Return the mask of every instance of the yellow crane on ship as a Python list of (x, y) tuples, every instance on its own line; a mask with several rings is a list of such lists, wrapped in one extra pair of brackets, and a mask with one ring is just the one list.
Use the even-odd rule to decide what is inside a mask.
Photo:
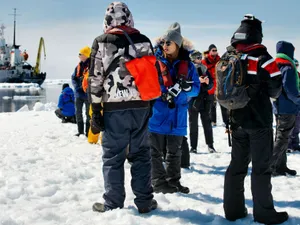
[(41, 53), (43, 47), (44, 53), (44, 60), (46, 59), (46, 55), (45, 44), (43, 37), (40, 38), (40, 39), (38, 51), (37, 55), (36, 64), (34, 68), (33, 74), (36, 76), (36, 75), (40, 74), (41, 68), (40, 69)]

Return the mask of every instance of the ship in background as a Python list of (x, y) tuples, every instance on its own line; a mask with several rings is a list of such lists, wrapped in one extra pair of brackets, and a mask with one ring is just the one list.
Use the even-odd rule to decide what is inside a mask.
[(0, 28), (0, 83), (36, 83), (41, 86), (46, 78), (46, 72), (41, 72), (41, 53), (43, 47), (44, 49), (44, 59), (46, 59), (45, 46), (43, 37), (40, 38), (40, 41), (37, 56), (36, 63), (34, 67), (27, 63), (28, 55), (26, 51), (22, 52), (19, 47), (16, 43), (16, 9), (14, 9), (14, 21), (13, 44), (9, 46), (6, 42), (4, 35), (5, 26), (2, 24)]

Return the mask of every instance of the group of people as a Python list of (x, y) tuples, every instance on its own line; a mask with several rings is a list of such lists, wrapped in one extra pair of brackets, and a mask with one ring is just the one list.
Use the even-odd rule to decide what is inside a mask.
[[(93, 211), (102, 212), (123, 207), (125, 198), (124, 177), (124, 163), (127, 159), (131, 166), (131, 186), (136, 197), (134, 201), (140, 213), (147, 213), (157, 208), (158, 204), (152, 193), (174, 193), (179, 192), (187, 194), (191, 191), (180, 182), (181, 176), (181, 167), (185, 168), (189, 167), (189, 152), (197, 153), (198, 131), (198, 113), (200, 115), (209, 152), (216, 152), (213, 143), (213, 127), (216, 123), (216, 65), (222, 57), (218, 56), (217, 48), (214, 44), (210, 45), (205, 55), (194, 49), (190, 41), (182, 36), (180, 23), (173, 23), (162, 36), (158, 38), (154, 47), (149, 39), (134, 27), (133, 16), (125, 3), (113, 2), (107, 8), (104, 19), (104, 33), (95, 39), (90, 50), (87, 46), (79, 51), (80, 62), (72, 76), (73, 85), (75, 90), (76, 120), (78, 127), (78, 135), (84, 134), (84, 122), (82, 118), (82, 107), (85, 103), (86, 115), (86, 136), (97, 135), (102, 132), (102, 145), (103, 173), (105, 192), (103, 196), (105, 203), (94, 203)], [(249, 101), (244, 108), (231, 110), (221, 106), (223, 119), (226, 129), (232, 136), (232, 144), (231, 161), (225, 175), (224, 192), (224, 208), (226, 220), (234, 221), (249, 215), (245, 206), (244, 181), (248, 171), (248, 165), (252, 160), (251, 188), (253, 199), (253, 215), (255, 221), (267, 224), (278, 224), (288, 220), (288, 213), (275, 211), (272, 194), (271, 175), (296, 175), (296, 171), (288, 168), (286, 153), (287, 149), (299, 150), (299, 134), (300, 120), (298, 114), (300, 102), (299, 93), (299, 78), (297, 70), (298, 62), (294, 60), (294, 47), (291, 43), (284, 41), (277, 42), (277, 59), (273, 59), (262, 42), (263, 35), (261, 21), (251, 15), (246, 15), (231, 39), (231, 49), (244, 54), (248, 59), (246, 82)], [(155, 55), (157, 72), (161, 91), (161, 97), (148, 101), (144, 101), (132, 75), (126, 67), (126, 63), (134, 58)], [(64, 85), (61, 100), (58, 107), (74, 102), (74, 98), (68, 98), (69, 87)], [(275, 142), (273, 138), (273, 107), (277, 124)], [(62, 119), (75, 121), (74, 111), (70, 119), (65, 113)], [(190, 147), (188, 147), (187, 136), (188, 120)], [(61, 108), (55, 113), (59, 115), (64, 114)]]

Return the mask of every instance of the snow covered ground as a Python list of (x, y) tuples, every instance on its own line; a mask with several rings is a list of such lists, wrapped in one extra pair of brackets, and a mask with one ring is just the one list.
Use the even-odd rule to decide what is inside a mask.
[(61, 85), (65, 83), (71, 83), (71, 79), (46, 79), (44, 82), (45, 85)]
[[(40, 104), (34, 107), (35, 111), (11, 113), (0, 113), (1, 134), (0, 134), (0, 225), (48, 225), (65, 224), (69, 225), (120, 224), (132, 225), (139, 224), (162, 224), (166, 225), (183, 224), (203, 224), (224, 225), (253, 224), (252, 206), (249, 175), (246, 179), (246, 202), (250, 215), (245, 219), (234, 222), (229, 222), (224, 219), (222, 204), (224, 174), (229, 163), (230, 157), (230, 149), (227, 144), (227, 137), (224, 133), (224, 129), (221, 125), (214, 129), (215, 146), (219, 153), (213, 154), (208, 154), (204, 142), (202, 127), (200, 127), (198, 155), (191, 155), (192, 166), (190, 170), (182, 170), (182, 183), (191, 189), (191, 194), (155, 194), (155, 198), (159, 204), (160, 208), (147, 215), (139, 215), (133, 202), (134, 196), (130, 187), (130, 166), (126, 161), (126, 185), (127, 195), (124, 208), (101, 214), (92, 211), (92, 204), (96, 201), (102, 201), (102, 195), (104, 190), (102, 177), (101, 146), (88, 144), (85, 137), (75, 137), (76, 125), (72, 124), (62, 124), (55, 116), (53, 110), (53, 104), (44, 105)], [(300, 224), (300, 176), (294, 177), (280, 177), (272, 179), (275, 204), (278, 210), (286, 210), (290, 215), (290, 220), (284, 224)], [(288, 155), (288, 163), (291, 168), (297, 169), (300, 174), (300, 153), (294, 153)], [(221, 123), (220, 116), (218, 123)]]

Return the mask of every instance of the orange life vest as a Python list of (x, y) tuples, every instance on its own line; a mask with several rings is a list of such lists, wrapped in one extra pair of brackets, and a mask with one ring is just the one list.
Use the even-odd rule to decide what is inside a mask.
[[(167, 66), (162, 62), (161, 61), (157, 61), (159, 62), (159, 67), (162, 77), (163, 81), (163, 85), (166, 87), (170, 87), (174, 85), (173, 81)], [(187, 80), (188, 76), (188, 68), (189, 62), (187, 61), (181, 60), (178, 64), (178, 66), (177, 79), (182, 78), (185, 80)]]
[[(88, 66), (84, 68), (83, 67), (82, 77), (83, 75), (82, 86), (82, 87), (85, 93), (87, 91), (88, 83), (89, 68)], [(81, 76), (80, 72), (81, 68), (80, 62), (77, 67), (77, 72), (76, 77), (80, 77)]]

